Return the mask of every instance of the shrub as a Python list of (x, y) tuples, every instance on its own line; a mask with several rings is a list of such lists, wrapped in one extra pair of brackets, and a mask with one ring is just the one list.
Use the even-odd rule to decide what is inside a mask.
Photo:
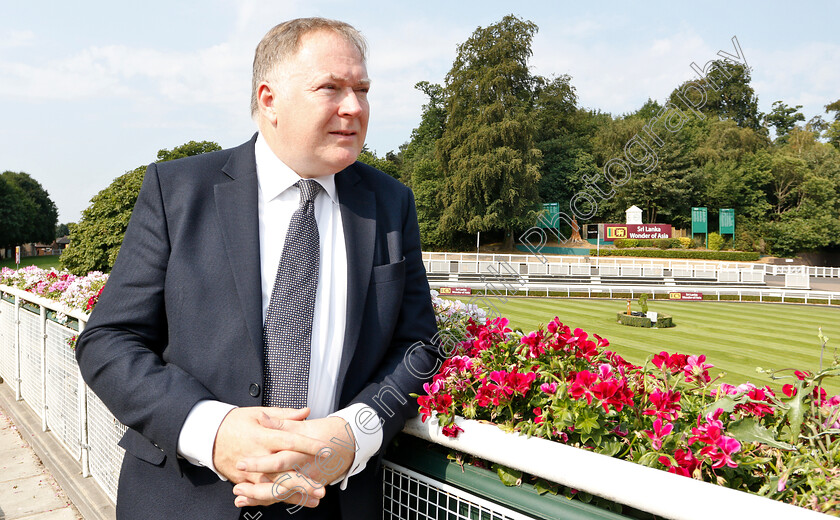
[(615, 247), (620, 249), (627, 248), (631, 248), (638, 247), (641, 241), (636, 239), (615, 239), (613, 243)]
[(670, 239), (656, 239), (654, 240), (653, 241), (653, 245), (658, 248), (661, 249), (669, 249), (673, 246)]
[(724, 243), (724, 239), (720, 234), (716, 232), (711, 232), (708, 237), (708, 249), (711, 250), (720, 251), (723, 247)]
[(683, 249), (688, 249), (692, 247), (693, 246), (693, 242), (691, 238), (689, 237), (680, 237), (676, 239), (679, 243), (679, 247)]

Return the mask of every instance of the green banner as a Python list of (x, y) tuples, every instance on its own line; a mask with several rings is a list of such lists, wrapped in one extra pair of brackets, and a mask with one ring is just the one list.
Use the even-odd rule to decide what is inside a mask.
[(691, 213), (692, 219), (692, 234), (698, 233), (702, 233), (706, 234), (708, 231), (707, 207), (692, 207)]
[(721, 235), (726, 234), (730, 234), (734, 235), (735, 223), (735, 218), (734, 209), (720, 209), (719, 218), (719, 232)]
[(543, 203), (543, 211), (538, 220), (539, 227), (544, 228), (556, 228), (558, 223), (559, 207), (559, 203), (555, 202), (556, 203)]

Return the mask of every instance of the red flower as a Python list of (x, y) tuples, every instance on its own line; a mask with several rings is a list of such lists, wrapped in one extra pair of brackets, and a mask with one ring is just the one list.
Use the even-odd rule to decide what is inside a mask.
[(653, 409), (648, 408), (643, 411), (643, 415), (655, 415), (656, 417), (673, 421), (678, 417), (681, 406), (679, 403), (681, 396), (680, 392), (674, 391), (663, 392), (658, 389), (649, 395), (649, 400), (654, 407)]
[(457, 437), (459, 433), (465, 431), (461, 428), (453, 423), (442, 428), (442, 432), (445, 436), (453, 438)]
[(794, 386), (789, 384), (785, 384), (782, 389), (783, 393), (788, 397), (791, 398), (797, 395), (798, 390)]
[(591, 386), (597, 381), (597, 375), (585, 370), (583, 370), (573, 375), (574, 380), (569, 389), (570, 396), (574, 399), (579, 399), (584, 396), (587, 400), (587, 404), (591, 404), (593, 396)]
[(535, 407), (532, 411), (535, 415), (535, 422), (536, 424), (540, 424), (544, 422), (542, 409), (539, 407)]

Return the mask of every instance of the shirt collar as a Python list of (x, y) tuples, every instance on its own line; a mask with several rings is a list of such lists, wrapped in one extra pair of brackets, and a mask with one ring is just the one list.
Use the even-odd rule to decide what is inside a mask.
[[(276, 156), (260, 131), (255, 146), (255, 153), (258, 181), (263, 199), (267, 202), (272, 200), (295, 184), (295, 183), (302, 178)], [(337, 202), (334, 174), (315, 178), (333, 202)]]

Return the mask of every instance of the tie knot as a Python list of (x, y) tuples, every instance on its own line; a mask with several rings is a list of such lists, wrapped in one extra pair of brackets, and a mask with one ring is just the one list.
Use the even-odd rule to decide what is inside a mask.
[(300, 191), (300, 204), (303, 205), (307, 202), (312, 202), (322, 189), (322, 186), (317, 181), (310, 179), (301, 179), (296, 184)]

